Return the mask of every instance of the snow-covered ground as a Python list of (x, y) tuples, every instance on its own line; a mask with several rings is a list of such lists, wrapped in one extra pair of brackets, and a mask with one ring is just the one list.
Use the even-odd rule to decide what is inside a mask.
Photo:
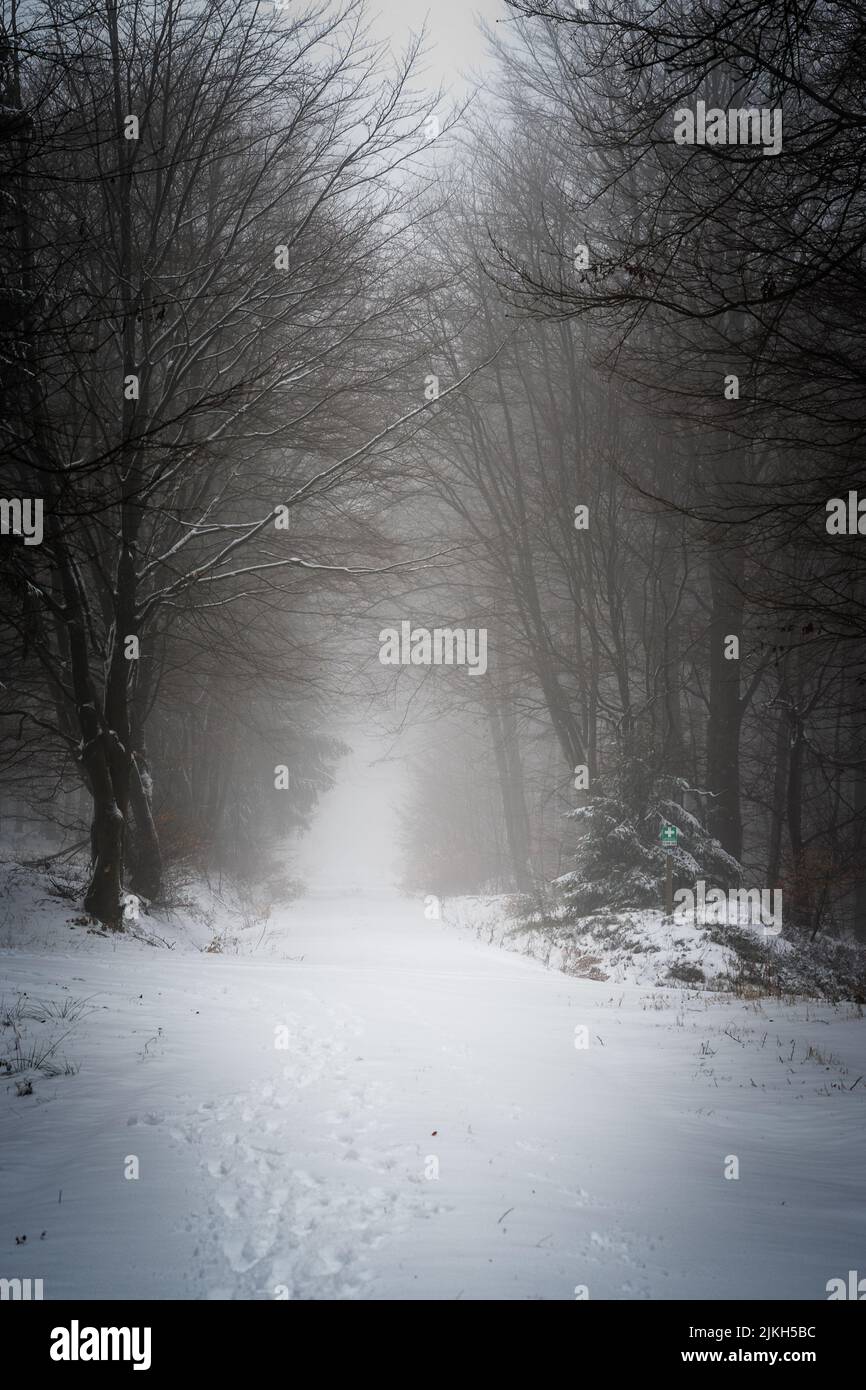
[(21, 1075), (0, 1078), (0, 1277), (42, 1278), (49, 1298), (572, 1299), (582, 1285), (593, 1299), (823, 1299), (827, 1280), (864, 1267), (863, 1138), (866, 1113), (866, 1026), (857, 1007), (738, 1000), (723, 994), (576, 978), (483, 942), (451, 920), (426, 920), (421, 899), (321, 892), (272, 913), (269, 921), (225, 936), (235, 954), (202, 951), (211, 934), (175, 932), (175, 949), (92, 935), (53, 906), (54, 941), (8, 908), (0, 917), (1, 1058), (13, 1043), (58, 1042), (46, 1070), (31, 1070), (32, 1094), (15, 1094)]

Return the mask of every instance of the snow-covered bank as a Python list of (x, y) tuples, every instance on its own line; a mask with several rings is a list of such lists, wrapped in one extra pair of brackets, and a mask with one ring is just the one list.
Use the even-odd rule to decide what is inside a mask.
[(1, 1082), (3, 1154), (0, 1160), (0, 1277), (43, 1278), (46, 1298), (571, 1299), (585, 1285), (591, 1298), (824, 1299), (827, 1281), (862, 1265), (866, 1223), (862, 1203), (862, 1139), (866, 1101), (866, 1029), (858, 1007), (736, 999), (722, 994), (575, 978), (483, 943), (448, 921), (426, 920), (420, 899), (322, 896), (273, 912), (263, 939), (249, 955), (173, 950), (90, 935), (85, 948), (5, 949), (0, 956), (6, 1011), (24, 997), (23, 1016), (0, 1030), (5, 1049), (17, 1027), (25, 1046), (66, 1030), (60, 1048), (69, 1070), (32, 1072), (32, 1093), (18, 1096), (13, 1075)]
[(287, 875), (274, 884), (252, 885), (217, 876), (211, 878), (191, 873), (170, 887), (170, 905), (150, 908), (129, 894), (123, 933), (112, 933), (81, 909), (87, 876), (85, 863), (81, 860), (57, 864), (45, 868), (11, 860), (0, 860), (0, 950), (19, 949), (54, 952), (58, 949), (74, 953), (101, 954), (106, 948), (98, 943), (109, 941), (111, 950), (127, 953), (156, 948), (182, 953), (250, 954), (259, 948), (267, 936), (270, 920), (278, 905), (295, 894), (297, 886)]
[(501, 895), (447, 898), (440, 909), (445, 920), (474, 934), (478, 940), (520, 953), (567, 974), (595, 980), (671, 987), (694, 986), (755, 998), (786, 996), (819, 998), (836, 1003), (866, 1004), (866, 947), (828, 938), (794, 941), (764, 932), (744, 919), (720, 923), (695, 922), (684, 915), (668, 919), (658, 910), (599, 912), (575, 922), (563, 914), (534, 912), (527, 900)]

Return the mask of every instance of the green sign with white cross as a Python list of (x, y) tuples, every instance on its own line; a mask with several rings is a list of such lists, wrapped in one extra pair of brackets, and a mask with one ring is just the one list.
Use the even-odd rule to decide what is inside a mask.
[(677, 845), (678, 837), (678, 828), (669, 824), (664, 824), (661, 829), (659, 839), (663, 845), (673, 847)]

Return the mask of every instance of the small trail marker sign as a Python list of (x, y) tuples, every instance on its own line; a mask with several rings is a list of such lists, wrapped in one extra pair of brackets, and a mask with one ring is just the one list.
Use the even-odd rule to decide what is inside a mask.
[(665, 914), (668, 919), (672, 919), (673, 911), (673, 882), (671, 850), (676, 847), (678, 840), (678, 828), (666, 823), (661, 826), (659, 838), (661, 843), (668, 852), (666, 856), (665, 895)]

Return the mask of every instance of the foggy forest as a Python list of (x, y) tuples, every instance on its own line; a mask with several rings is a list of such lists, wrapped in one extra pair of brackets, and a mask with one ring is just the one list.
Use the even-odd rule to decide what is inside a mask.
[[(854, 0), (513, 0), (423, 5), (334, 0), (1, 0), (0, 48), (0, 1296), (23, 1301), (563, 1300), (716, 1302), (866, 1299), (862, 1177), (866, 978), (866, 9)], [(89, 1359), (59, 1339), (52, 1360)]]

